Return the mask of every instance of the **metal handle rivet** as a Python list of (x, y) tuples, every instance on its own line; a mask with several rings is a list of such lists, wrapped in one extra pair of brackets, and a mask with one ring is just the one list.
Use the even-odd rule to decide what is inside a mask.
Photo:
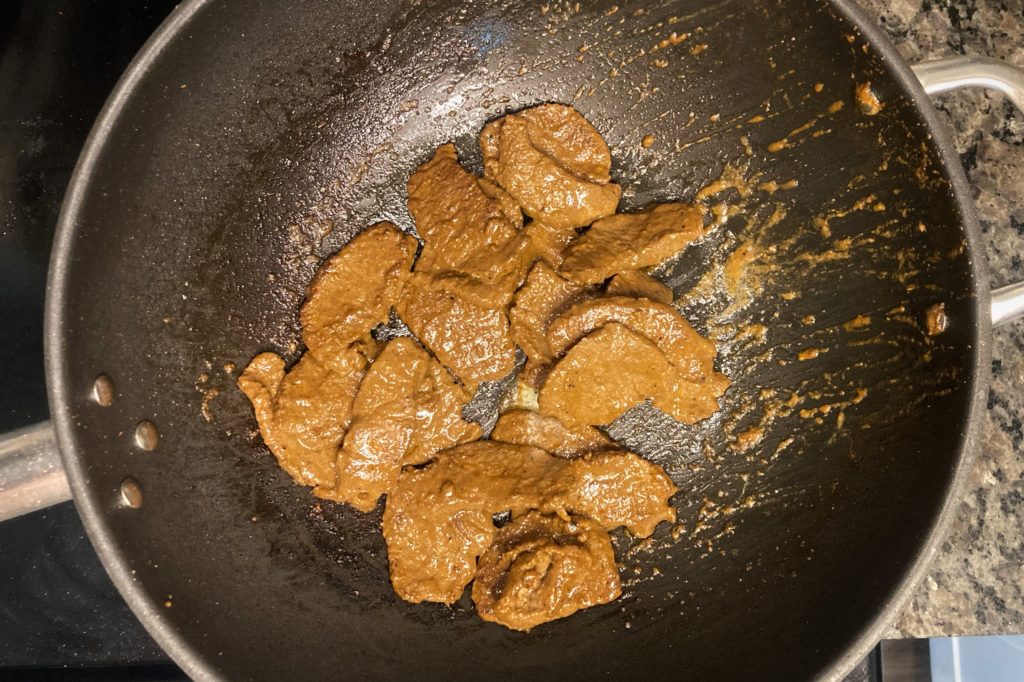
[(157, 428), (154, 423), (148, 420), (142, 420), (137, 424), (134, 436), (135, 444), (141, 449), (148, 451), (152, 451), (158, 446), (159, 438), (159, 434)]

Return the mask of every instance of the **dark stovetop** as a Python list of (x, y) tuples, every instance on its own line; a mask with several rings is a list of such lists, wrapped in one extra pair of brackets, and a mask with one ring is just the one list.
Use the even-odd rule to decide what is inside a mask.
[[(65, 188), (86, 135), (114, 83), (141, 45), (176, 3), (172, 0), (5, 0), (0, 3), (0, 349), (0, 382), (0, 433), (48, 418), (42, 352), (42, 317), (47, 266), (55, 224)], [(100, 565), (71, 502), (0, 524), (0, 678), (6, 678), (17, 669), (32, 668), (32, 677), (57, 676), (56, 670), (66, 667), (78, 668), (74, 678), (178, 679), (182, 677), (132, 615)]]
[[(0, 255), (0, 349), (0, 376), (5, 390), (0, 391), (0, 433), (47, 419), (42, 347), (42, 323), (46, 272), (54, 229), (65, 188), (86, 135), (115, 82), (138, 49), (177, 2), (173, 0), (5, 0), (0, 3)], [(184, 679), (130, 612), (98, 562), (71, 502), (0, 524), (0, 678), (20, 677), (43, 678), (162, 680)], [(865, 663), (849, 679), (869, 679)]]

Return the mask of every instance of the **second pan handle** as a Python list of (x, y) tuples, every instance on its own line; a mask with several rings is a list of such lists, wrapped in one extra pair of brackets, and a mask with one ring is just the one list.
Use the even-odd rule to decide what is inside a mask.
[[(994, 58), (975, 56), (957, 56), (922, 62), (911, 67), (927, 93), (932, 95), (967, 88), (993, 89), (1001, 92), (1024, 114), (1024, 69)], [(991, 299), (991, 314), (993, 327), (1001, 326), (1024, 316), (1024, 281), (994, 290)]]

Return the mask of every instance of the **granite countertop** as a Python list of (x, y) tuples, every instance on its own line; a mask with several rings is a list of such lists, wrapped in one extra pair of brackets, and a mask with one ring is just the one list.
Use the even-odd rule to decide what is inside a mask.
[[(961, 503), (952, 530), (935, 557), (926, 576), (895, 623), (888, 637), (921, 637), (1024, 633), (1024, 364), (1024, 321), (994, 331), (991, 391), (968, 491)], [(935, 103), (947, 116), (972, 189), (985, 237), (994, 288), (1024, 279), (1024, 116), (999, 94), (973, 91), (943, 95)], [(1024, 0), (859, 0), (895, 41), (902, 56), (910, 63), (955, 54), (983, 55), (1001, 58), (1024, 68)]]

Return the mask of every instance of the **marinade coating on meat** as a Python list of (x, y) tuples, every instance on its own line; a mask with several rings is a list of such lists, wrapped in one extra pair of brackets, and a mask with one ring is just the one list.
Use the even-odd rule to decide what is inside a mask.
[(424, 245), (416, 266), (417, 273), (438, 279), (443, 286), (483, 307), (502, 307), (510, 300), (521, 276), (529, 240), (520, 230), (523, 223), (522, 214), (517, 204), (504, 190), (487, 180), (477, 178), (462, 168), (453, 145), (447, 144), (437, 149), (433, 157), (413, 173), (408, 182), (408, 207)]
[(658, 204), (642, 212), (630, 214), (618, 214), (597, 220), (588, 231), (570, 243), (563, 253), (560, 271), (566, 277), (585, 284), (598, 283), (618, 273), (658, 265), (676, 254), (703, 234), (703, 211), (698, 207), (682, 203)]
[(515, 364), (515, 346), (510, 335), (508, 319), (503, 309), (482, 307), (453, 292), (420, 285), (417, 278), (412, 279), (397, 307), (398, 314), (413, 333), (462, 383), (468, 390), (474, 391), (481, 381), (498, 380), (511, 372)]
[(532, 410), (522, 409), (514, 409), (501, 414), (490, 435), (490, 439), (501, 442), (535, 446), (559, 457), (574, 458), (587, 454), (617, 449), (617, 444), (598, 430), (589, 426), (572, 428), (568, 427), (555, 417)]
[(409, 276), (417, 246), (415, 238), (402, 232), (390, 222), (380, 222), (356, 235), (348, 244), (323, 263), (309, 287), (306, 300), (300, 311), (303, 339), (308, 349), (326, 359), (341, 352), (350, 345), (366, 336), (372, 327), (387, 320), (390, 310), (397, 302)]
[(350, 422), (354, 395), (365, 373), (366, 362), (362, 354), (351, 348), (323, 363), (311, 353), (306, 353), (286, 374), (284, 361), (274, 353), (263, 353), (255, 357), (241, 374), (237, 383), (252, 403), (260, 432), (264, 442), (278, 460), (279, 465), (299, 483), (316, 488), (321, 487), (334, 488), (336, 476), (336, 455)]
[(517, 112), (515, 116), (527, 121), (531, 144), (548, 156), (556, 159), (575, 175), (597, 183), (610, 182), (611, 157), (610, 150), (598, 130), (581, 114), (571, 106), (559, 104), (544, 104)]
[(435, 461), (424, 468), (404, 470), (386, 502), (382, 527), (387, 546), (392, 585), (399, 597), (411, 602), (431, 601), (450, 604), (459, 599), (476, 570), (476, 559), (492, 542), (495, 531), (492, 518), (494, 514), (512, 508), (524, 512), (537, 506), (544, 497), (567, 494), (569, 481), (559, 468), (560, 460), (539, 449), (478, 440), (441, 453)]
[(714, 375), (713, 363), (717, 352), (714, 343), (700, 335), (674, 307), (647, 299), (615, 296), (579, 301), (547, 324), (546, 337), (552, 352), (556, 358), (592, 331), (611, 322), (621, 324), (644, 336), (655, 344), (683, 377), (696, 382), (703, 382)]
[(605, 292), (608, 296), (618, 296), (640, 298), (645, 298), (668, 305), (672, 304), (674, 297), (673, 290), (642, 270), (630, 270), (612, 276), (606, 287)]
[(525, 226), (523, 233), (527, 238), (528, 242), (526, 260), (530, 262), (541, 260), (557, 270), (563, 261), (565, 249), (578, 235), (575, 229), (559, 229), (549, 226), (538, 220), (534, 220)]
[(461, 419), (461, 408), (471, 398), (462, 388), (453, 382), (442, 367), (411, 339), (399, 337), (388, 342), (369, 369), (360, 386), (352, 408), (353, 419), (338, 454), (336, 479), (333, 487), (322, 486), (316, 490), (317, 496), (349, 504), (362, 512), (372, 511), (381, 495), (389, 492), (397, 481), (402, 465), (425, 462), (438, 451), (469, 440), (474, 440), (481, 435), (479, 427)]
[(480, 617), (515, 630), (527, 631), (540, 624), (568, 616), (579, 610), (614, 601), (621, 593), (621, 584), (609, 535), (598, 523), (584, 517), (567, 518), (531, 512), (512, 521), (498, 530), (492, 543), (480, 558), (472, 589), (472, 597)]
[(538, 396), (540, 411), (554, 416), (570, 427), (608, 425), (635, 405), (649, 400), (662, 410), (672, 414), (676, 384), (672, 366), (653, 342), (621, 324), (609, 323), (584, 337), (570, 349), (548, 374)]
[(717, 410), (717, 399), (725, 389), (718, 379), (697, 383), (684, 378), (651, 339), (617, 322), (610, 322), (579, 340), (554, 366), (547, 376), (538, 396), (540, 411), (554, 416), (570, 427), (608, 425), (634, 406), (649, 400), (653, 405), (682, 423), (691, 424), (706, 418)]
[(459, 444), (475, 441), (481, 437), (482, 431), (479, 425), (462, 418), (462, 409), (473, 397), (463, 386), (459, 385), (439, 362), (432, 358), (429, 364), (428, 372), (420, 388), (414, 395), (414, 411), (415, 431), (410, 447), (402, 461), (403, 466), (421, 464), (432, 458), (436, 453)]
[(556, 160), (567, 170), (583, 179), (598, 183), (610, 182), (611, 155), (606, 143), (598, 131), (578, 112), (570, 106), (558, 104), (542, 104), (506, 116), (489, 123), (483, 128), (480, 137), (480, 144), (484, 162), (485, 174), (490, 177), (496, 177), (500, 160), (500, 140), (504, 123), (513, 119), (525, 121), (530, 142), (542, 153)]
[(515, 516), (535, 509), (544, 513), (576, 513), (589, 517), (606, 529), (626, 526), (632, 533), (646, 538), (660, 521), (675, 521), (675, 510), (666, 502), (677, 490), (661, 468), (629, 452), (601, 453), (567, 461), (535, 447), (477, 440), (445, 451), (423, 469), (405, 469), (387, 500), (383, 521), (393, 587), (398, 595), (410, 602), (433, 601), (451, 604), (459, 598), (476, 571), (477, 559), (490, 545), (496, 532), (492, 515), (508, 510)]
[(544, 370), (554, 357), (546, 337), (546, 329), (551, 320), (568, 306), (592, 294), (590, 289), (562, 277), (544, 261), (538, 261), (531, 269), (523, 285), (516, 293), (509, 315), (511, 337), (527, 356), (527, 363), (520, 378), (534, 385), (538, 384)]
[(611, 163), (609, 150), (597, 130), (579, 113), (565, 105), (547, 104), (508, 115), (485, 126), (480, 138), (485, 174), (510, 194), (530, 217), (558, 230), (569, 230), (591, 224), (594, 220), (615, 213), (622, 189), (610, 181), (609, 171)]

